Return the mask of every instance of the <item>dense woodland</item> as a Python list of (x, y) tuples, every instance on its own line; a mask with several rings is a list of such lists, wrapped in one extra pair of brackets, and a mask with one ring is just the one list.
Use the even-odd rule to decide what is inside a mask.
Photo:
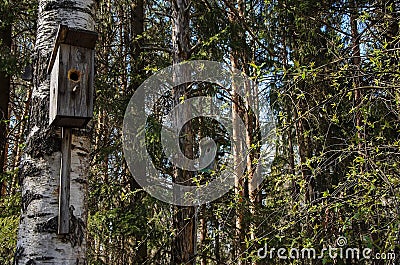
[[(87, 256), (75, 264), (399, 264), (400, 252), (400, 17), (400, 2), (396, 0), (201, 0), (197, 1), (183, 0), (160, 1), (152, 0), (86, 1), (93, 12), (94, 30), (100, 34), (96, 47), (95, 106), (94, 117), (82, 134), (87, 136), (90, 151), (85, 182), (87, 195), (82, 203), (85, 207), (81, 236), (68, 246), (74, 247), (78, 244)], [(204, 174), (177, 173), (162, 156), (158, 130), (164, 113), (182, 96), (189, 98), (201, 93), (222, 99), (246, 121), (246, 144), (250, 151), (246, 155), (245, 176), (237, 180), (235, 188), (216, 201), (195, 207), (178, 207), (164, 203), (150, 196), (138, 185), (127, 167), (122, 150), (122, 127), (125, 111), (131, 97), (142, 82), (157, 71), (174, 63), (200, 59), (222, 62), (243, 72), (259, 85), (253, 100), (272, 109), (277, 129), (275, 155), (270, 171), (259, 188), (252, 192), (249, 185), (259, 153), (257, 124), (246, 107), (249, 99), (228, 98), (218, 87), (203, 85), (180, 87), (162, 109), (158, 108), (146, 131), (153, 162), (167, 174), (199, 180)], [(46, 254), (38, 253), (29, 260), (19, 262), (24, 250), (17, 246), (19, 224), (24, 220), (47, 220), (49, 216), (36, 215), (29, 204), (42, 198), (45, 194), (29, 194), (26, 186), (38, 169), (28, 166), (26, 156), (41, 160), (60, 152), (59, 129), (40, 125), (39, 112), (47, 113), (49, 91), (39, 89), (47, 77), (42, 70), (48, 59), (41, 50), (50, 48), (41, 46), (43, 29), (40, 24), (45, 13), (64, 9), (73, 11), (79, 1), (19, 0), (1, 0), (0, 8), (0, 264), (62, 264), (37, 258)], [(321, 248), (336, 245), (339, 237), (346, 237), (348, 246), (356, 248), (371, 248), (373, 253), (397, 253), (397, 260), (334, 259), (327, 255), (319, 259), (261, 259), (257, 252), (267, 244), (272, 248)], [(188, 129), (191, 157), (199, 153), (196, 135), (208, 135), (219, 143), (218, 155), (239, 153), (212, 119), (194, 120), (192, 130)], [(55, 234), (53, 230), (42, 228), (39, 233)], [(49, 27), (55, 35), (59, 20)], [(35, 137), (34, 127), (41, 130), (40, 137)], [(146, 174), (146, 170), (141, 168), (135, 173)]]

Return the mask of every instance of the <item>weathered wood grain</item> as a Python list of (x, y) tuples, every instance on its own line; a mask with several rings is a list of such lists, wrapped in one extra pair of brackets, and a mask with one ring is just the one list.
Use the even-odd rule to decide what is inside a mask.
[(71, 160), (71, 147), (72, 137), (71, 128), (62, 128), (62, 153), (60, 181), (59, 196), (59, 202), (58, 225), (58, 234), (69, 234), (69, 221), (70, 217), (69, 213), (70, 197), (70, 182)]
[[(86, 48), (64, 44), (60, 44), (51, 73), (50, 90), (51, 94), (50, 101), (50, 124), (57, 126), (80, 128), (84, 127), (93, 116), (93, 100), (94, 92), (93, 88), (94, 76), (94, 50)], [(69, 72), (75, 73), (72, 77)], [(76, 74), (79, 75), (76, 81)]]

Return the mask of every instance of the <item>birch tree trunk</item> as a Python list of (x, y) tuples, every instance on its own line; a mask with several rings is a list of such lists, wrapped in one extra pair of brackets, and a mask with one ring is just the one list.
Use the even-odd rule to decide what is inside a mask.
[(86, 197), (90, 139), (88, 130), (74, 131), (72, 140), (71, 183), (70, 210), (70, 235), (57, 235), (58, 196), (61, 152), (61, 138), (60, 131), (48, 125), (49, 99), (49, 78), (46, 71), (58, 28), (60, 23), (76, 28), (88, 30), (94, 30), (94, 15), (95, 2), (91, 0), (65, 0), (61, 1), (39, 0), (38, 26), (36, 44), (35, 67), (32, 98), (29, 121), (29, 134), (20, 167), (19, 175), (22, 186), (22, 209), (14, 264), (86, 264), (86, 228), (87, 212), (85, 208)]

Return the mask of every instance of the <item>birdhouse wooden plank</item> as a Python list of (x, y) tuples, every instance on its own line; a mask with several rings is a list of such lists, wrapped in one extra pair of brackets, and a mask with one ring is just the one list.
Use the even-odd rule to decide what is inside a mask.
[(79, 128), (84, 127), (93, 116), (93, 104), (94, 90), (93, 86), (94, 80), (94, 47), (98, 36), (96, 32), (73, 29), (60, 25), (48, 69), (50, 76), (50, 103), (49, 124), (62, 127)]

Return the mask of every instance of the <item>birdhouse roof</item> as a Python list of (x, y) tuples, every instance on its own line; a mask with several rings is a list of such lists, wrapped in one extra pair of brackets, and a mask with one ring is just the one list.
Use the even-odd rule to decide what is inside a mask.
[(98, 34), (95, 32), (81, 29), (71, 28), (65, 25), (60, 25), (58, 29), (57, 35), (48, 68), (48, 73), (50, 73), (53, 67), (55, 59), (57, 54), (58, 48), (61, 44), (66, 44), (90, 49), (94, 49), (96, 42), (98, 38)]

